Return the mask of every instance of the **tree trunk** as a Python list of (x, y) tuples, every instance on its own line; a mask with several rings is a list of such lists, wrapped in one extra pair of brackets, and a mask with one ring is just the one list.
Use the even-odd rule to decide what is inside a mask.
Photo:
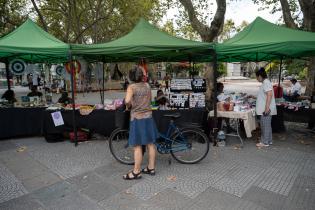
[(315, 57), (312, 57), (309, 63), (308, 69), (306, 82), (307, 82), (306, 86), (306, 90), (305, 95), (309, 95), (308, 96), (312, 95), (312, 93), (314, 89), (314, 87), (315, 83), (314, 85), (315, 80), (314, 82), (315, 76)]
[(289, 4), (287, 0), (280, 0), (281, 5), (282, 9), (283, 17), (285, 23), (287, 27), (296, 29), (298, 27), (295, 23), (293, 18), (292, 17), (290, 8)]
[(36, 0), (31, 0), (32, 3), (34, 8), (37, 13), (40, 20), (45, 31), (47, 32), (48, 30), (48, 28), (43, 16), (38, 7), (35, 1)]
[[(191, 0), (179, 0), (184, 7), (187, 13), (192, 27), (201, 37), (202, 41), (208, 42), (212, 42), (213, 41), (217, 38), (223, 27), (226, 9), (226, 0), (216, 0), (217, 4), (217, 9), (214, 17), (210, 27), (204, 24), (200, 21), (198, 20), (197, 16), (197, 12), (195, 9)], [(206, 70), (204, 74), (205, 77), (207, 82), (206, 103), (206, 104), (210, 105), (211, 103), (212, 96), (214, 84), (213, 83), (214, 71), (211, 63), (207, 63)]]
[[(299, 0), (299, 2), (303, 15), (303, 26), (304, 30), (315, 32), (315, 1), (313, 0)], [(305, 94), (307, 95), (311, 95), (315, 88), (314, 79), (315, 81), (315, 57), (312, 57), (310, 60), (308, 67), (307, 82), (306, 86), (306, 90)]]

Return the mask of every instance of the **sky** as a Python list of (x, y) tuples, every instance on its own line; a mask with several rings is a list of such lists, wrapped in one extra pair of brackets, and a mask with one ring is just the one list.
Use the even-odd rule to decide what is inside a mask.
[[(274, 23), (278, 23), (282, 13), (278, 12), (272, 15), (268, 10), (260, 11), (259, 10), (259, 5), (254, 4), (251, 0), (240, 0), (238, 1), (234, 1), (227, 4), (227, 8), (225, 18), (225, 20), (230, 19), (231, 19), (235, 22), (236, 26), (240, 25), (244, 20), (250, 23), (258, 16), (259, 16), (269, 21)], [(168, 19), (172, 19), (177, 13), (177, 9), (172, 8), (168, 11), (166, 16), (163, 18), (163, 22), (167, 20)], [(213, 3), (213, 8), (212, 10), (214, 14), (216, 10), (216, 5), (215, 0), (209, 0), (209, 3)]]

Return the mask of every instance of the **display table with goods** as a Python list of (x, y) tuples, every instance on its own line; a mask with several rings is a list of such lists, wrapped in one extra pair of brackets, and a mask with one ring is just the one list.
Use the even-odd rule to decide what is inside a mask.
[(307, 123), (309, 128), (313, 127), (315, 123), (315, 109), (312, 109), (310, 101), (306, 100), (305, 100), (298, 102), (289, 102), (285, 101), (282, 99), (278, 99), (276, 100), (277, 106), (277, 116), (273, 117), (272, 126), (273, 124), (273, 131), (277, 132), (278, 131), (283, 131), (285, 130), (284, 121), (302, 123)]
[[(256, 120), (256, 116), (254, 107), (255, 105), (255, 99), (245, 94), (229, 94), (224, 96), (225, 100), (217, 103), (217, 116), (220, 118), (225, 118), (229, 119), (229, 124), (233, 124), (234, 121), (236, 130), (235, 133), (230, 133), (227, 131), (225, 132), (219, 128), (218, 138), (219, 145), (222, 140), (222, 146), (225, 142), (225, 136), (232, 136), (237, 137), (240, 141), (243, 146), (243, 140), (240, 134), (241, 123), (243, 123), (245, 131), (246, 137), (248, 138), (252, 137), (252, 131), (256, 129), (257, 125)], [(209, 112), (209, 118), (212, 118), (214, 115), (214, 111)], [(220, 136), (223, 138), (219, 138)]]

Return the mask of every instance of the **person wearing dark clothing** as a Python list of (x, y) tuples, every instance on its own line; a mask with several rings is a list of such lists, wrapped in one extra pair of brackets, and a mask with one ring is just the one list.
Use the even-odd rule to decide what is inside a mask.
[(15, 97), (15, 94), (13, 90), (7, 90), (2, 96), (1, 98), (7, 100), (8, 102), (13, 104), (13, 103), (17, 101)]
[(72, 103), (72, 99), (69, 97), (67, 92), (63, 92), (61, 97), (58, 99), (58, 103), (65, 104), (63, 105), (71, 104)]
[(36, 86), (33, 86), (30, 93), (29, 92), (27, 96), (30, 97), (42, 97), (42, 93), (38, 91)]

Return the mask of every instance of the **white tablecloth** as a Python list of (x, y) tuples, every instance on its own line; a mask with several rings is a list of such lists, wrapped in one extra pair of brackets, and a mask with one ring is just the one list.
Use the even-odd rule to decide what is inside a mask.
[[(220, 117), (234, 119), (239, 119), (243, 120), (245, 129), (246, 135), (248, 138), (253, 136), (252, 135), (251, 132), (256, 129), (257, 125), (256, 126), (256, 121), (255, 112), (251, 110), (247, 110), (249, 111), (240, 112), (230, 111), (218, 111), (217, 113), (217, 117)], [(214, 111), (212, 111), (209, 113), (209, 117), (213, 117), (214, 115)]]

